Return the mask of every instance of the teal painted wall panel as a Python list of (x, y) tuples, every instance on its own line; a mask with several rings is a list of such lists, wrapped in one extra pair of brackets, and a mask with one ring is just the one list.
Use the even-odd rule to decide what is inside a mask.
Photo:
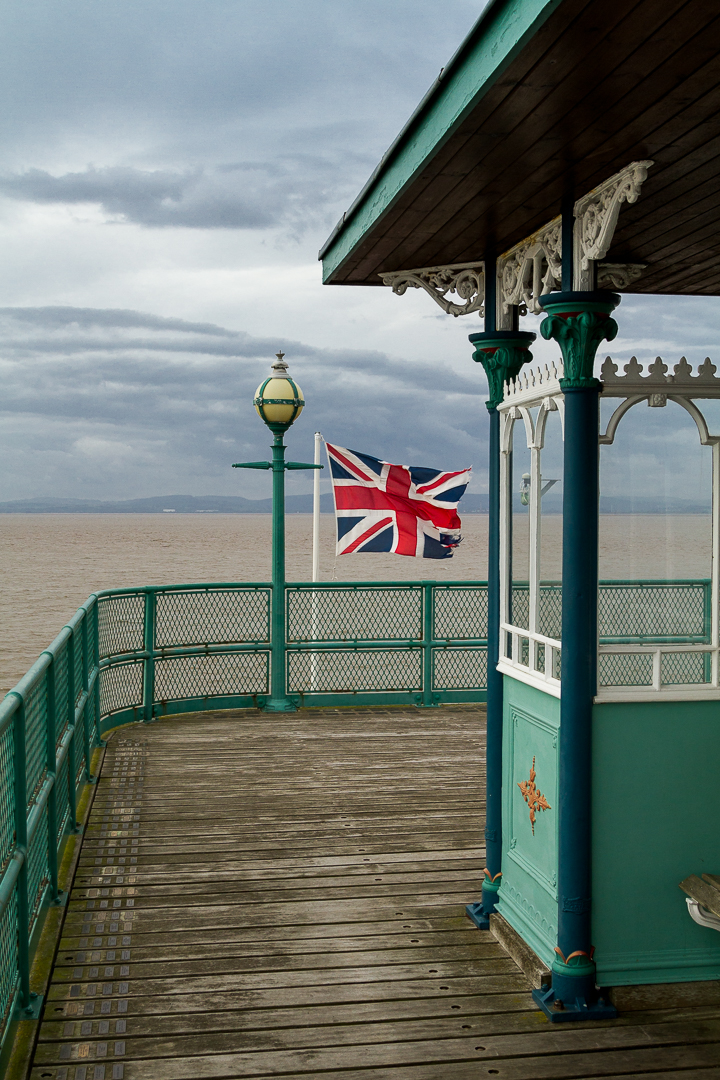
[[(504, 681), (503, 786), (503, 839), (502, 878), (497, 909), (542, 959), (550, 964), (557, 936), (557, 791), (558, 737), (560, 722), (560, 701), (556, 698), (505, 675)], [(529, 780), (535, 758), (535, 785), (549, 803), (550, 809), (537, 811), (533, 830), (528, 805), (518, 784)]]
[(365, 234), (381, 217), (416, 174), (439, 149), (470, 110), (495, 82), (524, 45), (537, 31), (558, 6), (561, 0), (508, 0), (491, 5), (486, 12), (476, 41), (456, 65), (448, 65), (444, 80), (396, 149), (388, 154), (387, 160), (353, 212), (348, 212), (347, 224), (323, 252), (323, 280), (327, 281), (349, 255)]
[(720, 701), (692, 701), (688, 702), (612, 703), (596, 705), (593, 712), (593, 933), (599, 981), (606, 986), (720, 978), (720, 933), (692, 923), (678, 883), (690, 874), (720, 873)]

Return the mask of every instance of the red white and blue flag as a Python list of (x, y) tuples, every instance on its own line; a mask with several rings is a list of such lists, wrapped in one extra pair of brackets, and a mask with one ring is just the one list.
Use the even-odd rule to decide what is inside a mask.
[(337, 528), (336, 555), (366, 552), (387, 552), (423, 558), (450, 558), (460, 541), (461, 522), (456, 508), (470, 480), (471, 469), (452, 472), (395, 465), (358, 452), (326, 443), (334, 497)]

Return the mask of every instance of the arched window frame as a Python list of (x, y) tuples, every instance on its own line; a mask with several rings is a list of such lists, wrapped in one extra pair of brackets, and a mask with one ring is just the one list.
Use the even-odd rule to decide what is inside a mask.
[[(561, 683), (559, 676), (561, 647), (560, 640), (539, 633), (542, 457), (547, 421), (551, 413), (558, 412), (564, 434), (564, 397), (560, 389), (561, 366), (552, 365), (541, 371), (521, 372), (516, 381), (506, 386), (504, 400), (498, 407), (500, 418), (500, 625), (499, 670), (559, 698)], [(515, 424), (522, 420), (527, 447), (530, 451), (529, 530), (529, 568), (528, 627), (514, 625), (511, 618), (512, 602), (511, 548), (512, 544), (512, 471), (511, 462)], [(537, 407), (537, 417), (531, 413)]]
[[(599, 654), (645, 653), (652, 655), (652, 686), (601, 686), (595, 700), (681, 700), (712, 697), (720, 697), (720, 433), (713, 434), (697, 401), (720, 398), (720, 379), (715, 376), (716, 368), (707, 358), (695, 374), (684, 357), (676, 365), (672, 374), (668, 374), (668, 367), (658, 356), (645, 375), (635, 356), (624, 366), (624, 375), (618, 375), (618, 366), (608, 356), (602, 368), (603, 398), (621, 398), (599, 438), (600, 445), (612, 445), (621, 422), (636, 405), (646, 401), (649, 407), (660, 408), (672, 400), (688, 413), (697, 427), (700, 444), (712, 448), (712, 519), (710, 609), (710, 644), (671, 644), (625, 645), (599, 644)], [(663, 654), (684, 652), (710, 654), (709, 682), (690, 684), (664, 683), (662, 678)]]

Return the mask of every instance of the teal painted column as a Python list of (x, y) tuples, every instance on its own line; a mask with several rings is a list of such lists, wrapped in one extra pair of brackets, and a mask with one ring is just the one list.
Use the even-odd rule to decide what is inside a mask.
[[(489, 916), (494, 911), (500, 885), (502, 869), (502, 810), (503, 677), (498, 671), (500, 628), (500, 417), (496, 407), (502, 402), (505, 383), (517, 376), (522, 366), (533, 358), (528, 348), (537, 336), (533, 333), (514, 331), (489, 331), (468, 336), (474, 347), (473, 360), (482, 364), (488, 379), (489, 398), (486, 404), (489, 415), (489, 481), (488, 594), (487, 716), (486, 781), (486, 821), (485, 828), (486, 862), (481, 901), (466, 906), (466, 915), (481, 929), (489, 929)], [(486, 308), (494, 307), (494, 296), (490, 297), (486, 290)]]
[(562, 589), (561, 714), (558, 774), (558, 942), (552, 970), (552, 987), (532, 994), (552, 1021), (606, 1019), (617, 1014), (601, 997), (596, 989), (591, 934), (591, 810), (592, 710), (597, 680), (597, 632), (599, 476), (599, 383), (593, 376), (594, 359), (601, 340), (613, 340), (619, 328), (610, 314), (621, 300), (615, 292), (556, 292), (539, 298), (547, 316), (540, 326), (543, 338), (555, 340), (563, 351), (564, 375), (560, 383), (565, 399)]

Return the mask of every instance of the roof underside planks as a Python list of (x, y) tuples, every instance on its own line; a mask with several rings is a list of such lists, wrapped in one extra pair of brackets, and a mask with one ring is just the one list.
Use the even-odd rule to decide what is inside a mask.
[[(451, 69), (418, 110), (322, 252), (325, 283), (379, 285), (381, 272), (480, 260), (493, 248), (499, 255), (558, 215), (564, 192), (578, 198), (634, 160), (654, 160), (637, 205), (623, 206), (608, 261), (646, 263), (648, 268), (627, 292), (720, 295), (720, 9), (702, 0), (494, 0), (459, 51)], [(487, 75), (467, 92), (470, 81), (484, 70)], [(495, 65), (488, 74), (488, 55)]]

